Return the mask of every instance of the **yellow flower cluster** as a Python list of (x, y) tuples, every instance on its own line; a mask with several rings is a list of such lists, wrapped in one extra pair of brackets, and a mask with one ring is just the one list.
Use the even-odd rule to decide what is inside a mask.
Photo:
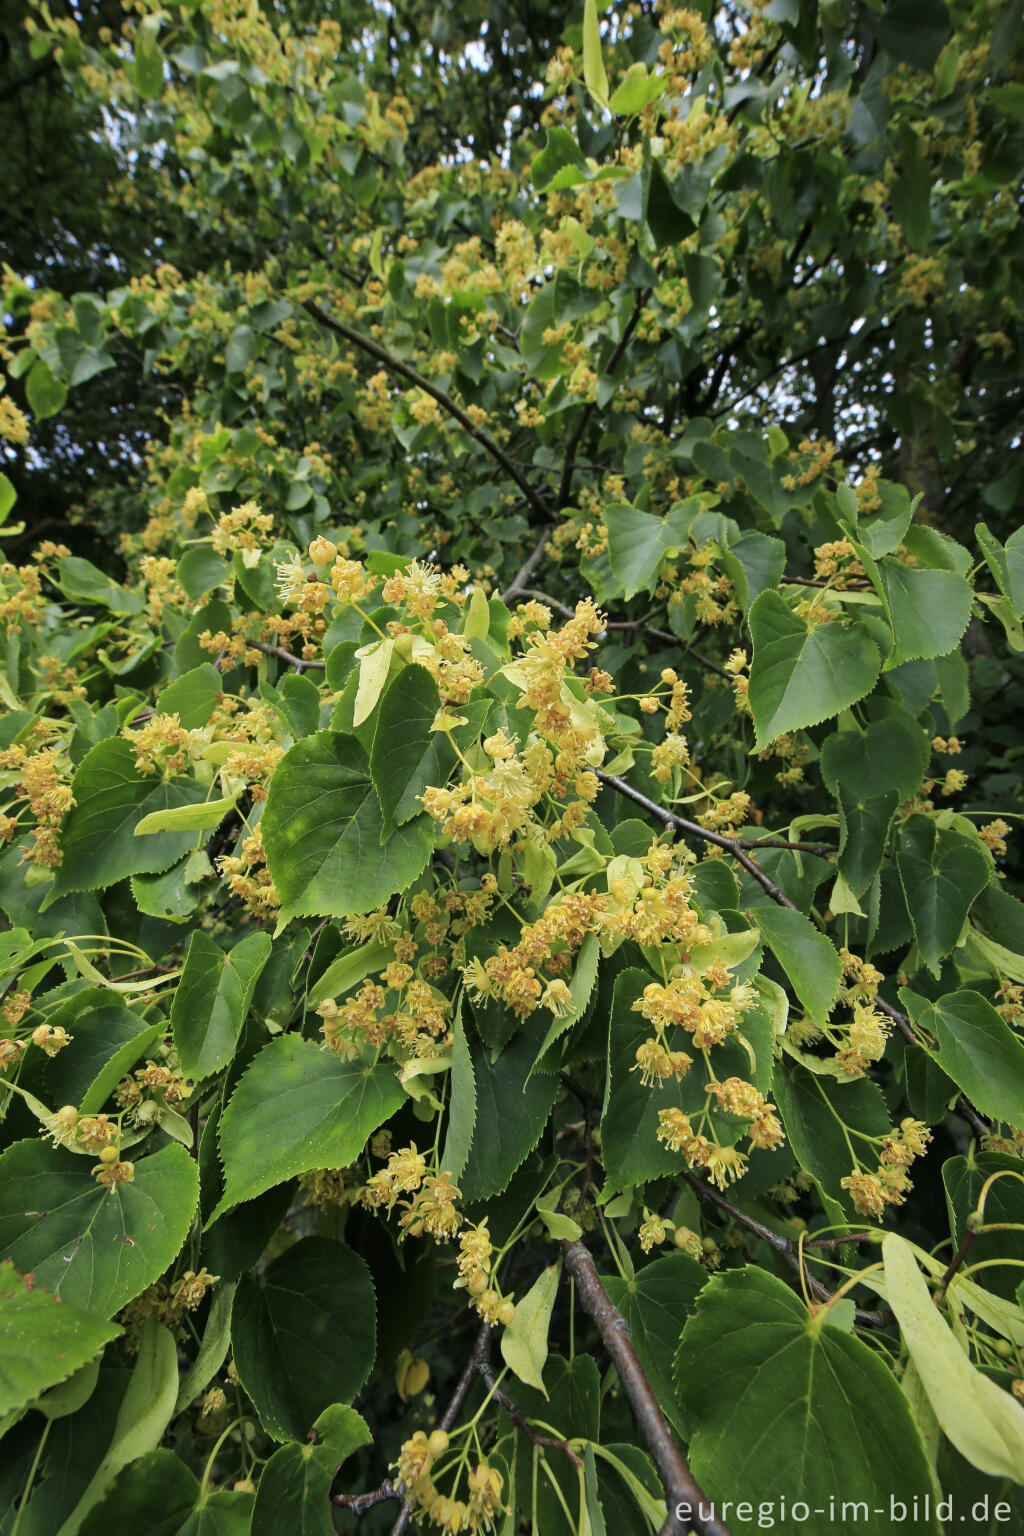
[[(447, 1031), (451, 1002), (426, 982), (415, 977), (411, 964), (396, 959), (386, 967), (377, 980), (364, 982), (358, 992), (341, 1004), (328, 997), (317, 1006), (325, 1045), (348, 1061), (362, 1056), (367, 1046), (376, 1049), (390, 1042), (418, 1057), (435, 1056)], [(397, 1000), (388, 1006), (391, 997)]]
[(912, 1186), (908, 1170), (915, 1160), (923, 1155), (931, 1139), (931, 1132), (924, 1123), (909, 1117), (902, 1120), (899, 1131), (883, 1138), (877, 1173), (868, 1173), (858, 1166), (851, 1174), (840, 1181), (843, 1188), (847, 1189), (857, 1211), (862, 1215), (878, 1219), (884, 1215), (885, 1206), (901, 1206)]
[(507, 1326), (515, 1316), (515, 1305), (510, 1296), (505, 1296), (494, 1286), (491, 1275), (493, 1247), (485, 1219), (479, 1226), (464, 1229), (460, 1236), (457, 1262), (458, 1276), (453, 1287), (466, 1289), (471, 1299), (471, 1304), (480, 1316), (492, 1326), (500, 1323)]
[[(390, 1154), (386, 1167), (369, 1179), (362, 1192), (362, 1202), (371, 1209), (384, 1208), (390, 1212), (397, 1204), (404, 1210), (398, 1225), (414, 1236), (429, 1235), (439, 1243), (454, 1237), (463, 1222), (456, 1205), (461, 1193), (446, 1170), (436, 1175), (428, 1172), (426, 1158), (418, 1150), (414, 1142)], [(401, 1194), (411, 1194), (411, 1200), (399, 1200)]]
[(495, 1518), (502, 1512), (503, 1477), (497, 1470), (484, 1461), (479, 1463), (467, 1473), (468, 1497), (465, 1501), (441, 1494), (433, 1482), (432, 1471), (450, 1445), (447, 1431), (436, 1429), (429, 1436), (423, 1431), (418, 1431), (402, 1445), (396, 1467), (398, 1479), (410, 1503), (446, 1536), (458, 1536), (462, 1533), (485, 1533), (493, 1530)]
[(511, 949), (503, 945), (496, 954), (483, 961), (474, 959), (462, 970), (467, 987), (478, 998), (497, 997), (522, 1019), (541, 1006), (548, 1006), (557, 1014), (564, 1008), (566, 997), (563, 984), (555, 985), (592, 929), (608, 898), (599, 893), (566, 892), (549, 905), (539, 919), (524, 926), (518, 943)]

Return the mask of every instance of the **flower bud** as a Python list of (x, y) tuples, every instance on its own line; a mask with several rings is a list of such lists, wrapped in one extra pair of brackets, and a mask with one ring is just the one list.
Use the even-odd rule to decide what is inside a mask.
[(499, 1321), (506, 1327), (511, 1324), (515, 1316), (516, 1309), (515, 1304), (511, 1301), (506, 1301), (499, 1310), (498, 1315)]
[(449, 1446), (449, 1434), (442, 1429), (436, 1429), (430, 1435), (428, 1441), (428, 1447), (432, 1457), (440, 1457)]
[(337, 547), (332, 541), (321, 535), (314, 539), (309, 546), (309, 557), (316, 566), (325, 566), (334, 562), (338, 555)]

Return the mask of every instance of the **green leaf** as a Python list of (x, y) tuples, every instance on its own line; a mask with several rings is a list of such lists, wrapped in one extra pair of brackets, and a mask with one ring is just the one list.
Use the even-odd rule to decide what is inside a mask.
[(178, 564), (178, 579), (190, 600), (197, 601), (227, 580), (231, 567), (208, 545), (199, 545), (186, 550)]
[(22, 1273), (35, 1273), (37, 1283), (82, 1310), (108, 1317), (157, 1279), (179, 1251), (189, 1229), (198, 1199), (198, 1173), (194, 1161), (181, 1146), (172, 1144), (136, 1162), (134, 1179), (111, 1190), (95, 1181), (90, 1159), (33, 1140), (15, 1143), (0, 1158), (0, 1259), (9, 1258)]
[(253, 1494), (219, 1488), (211, 1492), (202, 1490), (197, 1477), (174, 1450), (156, 1448), (124, 1468), (82, 1523), (79, 1536), (109, 1536), (115, 1532), (145, 1532), (145, 1536), (248, 1536), (254, 1505)]
[(629, 1281), (616, 1277), (602, 1277), (610, 1298), (626, 1320), (640, 1364), (652, 1387), (660, 1407), (678, 1431), (682, 1429), (673, 1376), (673, 1364), (682, 1329), (707, 1279), (707, 1271), (697, 1261), (683, 1253), (675, 1252), (665, 1255), (644, 1266)]
[(145, 100), (153, 99), (161, 94), (164, 80), (163, 61), (158, 44), (160, 16), (147, 16), (140, 22), (136, 36), (134, 56), (134, 83), (138, 95)]
[(774, 591), (763, 592), (750, 609), (749, 622), (754, 648), (748, 696), (756, 727), (756, 750), (761, 750), (781, 734), (821, 722), (835, 715), (867, 694), (873, 687), (882, 667), (878, 650), (864, 629), (855, 624), (846, 628), (839, 620), (809, 628)]
[(65, 1380), (121, 1332), (121, 1328), (60, 1301), (55, 1295), (27, 1283), (8, 1260), (0, 1265), (0, 1417), (23, 1406), (48, 1388)]
[[(930, 1471), (906, 1400), (882, 1356), (853, 1335), (831, 1325), (827, 1308), (813, 1316), (782, 1280), (762, 1270), (749, 1266), (713, 1277), (702, 1293), (699, 1311), (686, 1323), (677, 1362), (677, 1383), (693, 1473), (709, 1499), (748, 1501), (778, 1507), (796, 1495), (824, 1517), (802, 1526), (810, 1532), (857, 1536), (875, 1508), (889, 1510), (891, 1498), (924, 1510), (924, 1496), (933, 1492)], [(935, 1520), (913, 1516), (904, 1525), (910, 1531), (938, 1533)]]
[(159, 1445), (173, 1413), (177, 1386), (177, 1354), (173, 1333), (150, 1316), (144, 1324), (133, 1371), (117, 1415), (112, 1439), (102, 1459), (74, 1509), (60, 1528), (57, 1536), (76, 1536), (89, 1512), (93, 1509), (122, 1469)]
[(556, 1264), (545, 1269), (522, 1299), (517, 1302), (512, 1323), (504, 1330), (501, 1340), (501, 1352), (506, 1364), (521, 1381), (547, 1395), (543, 1382), (543, 1371), (548, 1353), (548, 1332), (561, 1271), (561, 1260)]
[(909, 1244), (896, 1234), (887, 1234), (882, 1244), (887, 1302), (895, 1314), (905, 1343), (941, 1429), (970, 1464), (991, 1476), (1024, 1481), (1024, 1407), (974, 1366), (938, 1309)]
[(68, 393), (67, 386), (57, 379), (47, 364), (40, 357), (33, 365), (27, 376), (26, 385), (26, 396), (30, 409), (38, 421), (58, 413), (65, 403)]
[(17, 494), (9, 478), (4, 474), (0, 472), (0, 523), (4, 522), (17, 500)]
[(233, 1357), (239, 1378), (256, 1407), (264, 1428), (278, 1440), (304, 1440), (315, 1420), (336, 1401), (353, 1398), (370, 1374), (376, 1350), (376, 1304), (373, 1282), (365, 1262), (344, 1243), (321, 1237), (304, 1237), (280, 1255), (263, 1272), (244, 1275), (235, 1294), (231, 1326)]
[(410, 885), (427, 865), (434, 847), (434, 822), (424, 813), (397, 830), (380, 846), (385, 821), (371, 777), (366, 753), (354, 737), (325, 730), (292, 746), (279, 765), (272, 780), (261, 825), (268, 866), (281, 898), (280, 924), (298, 915), (346, 916), (369, 911)]
[(66, 893), (109, 886), (130, 875), (163, 872), (190, 851), (194, 840), (191, 832), (169, 831), (136, 840), (134, 833), (137, 822), (150, 813), (194, 805), (205, 797), (205, 788), (190, 777), (165, 781), (139, 775), (130, 742), (112, 737), (93, 746), (77, 769), (71, 785), (74, 802), (61, 827), (63, 860), (44, 907)]
[(898, 791), (894, 789), (865, 798), (859, 797), (849, 790), (845, 782), (839, 782), (838, 793), (841, 816), (841, 835), (838, 865), (840, 872), (855, 896), (859, 897), (867, 890), (881, 864), (889, 828), (899, 800)]
[(327, 1409), (315, 1422), (316, 1441), (300, 1444), (292, 1442), (275, 1451), (261, 1473), (252, 1518), (252, 1536), (335, 1536), (335, 1527), (331, 1518), (329, 1496), (334, 1479), (342, 1462), (372, 1439), (368, 1426), (358, 1413), (348, 1407), (336, 1405)]
[(931, 1003), (905, 987), (898, 994), (913, 1023), (935, 1037), (937, 1048), (919, 1042), (941, 1069), (960, 1087), (981, 1113), (1024, 1130), (1024, 1045), (987, 1000), (973, 990), (954, 991)]
[(766, 904), (752, 909), (751, 914), (769, 947), (788, 977), (799, 999), (811, 1017), (820, 1022), (826, 1019), (835, 1000), (841, 978), (841, 964), (834, 944), (806, 917), (797, 911)]
[(736, 597), (744, 614), (762, 592), (777, 587), (783, 574), (786, 558), (786, 547), (782, 540), (748, 529), (723, 554), (722, 561), (724, 570), (736, 586)]
[(331, 963), (308, 992), (307, 1007), (314, 1008), (324, 999), (341, 997), (369, 975), (382, 970), (394, 959), (394, 945), (385, 943), (360, 945)]
[(930, 71), (943, 47), (950, 37), (951, 27), (950, 14), (944, 0), (896, 0), (881, 15), (868, 17), (868, 23), (885, 49), (892, 57), (921, 71)]
[(647, 67), (643, 62), (637, 61), (630, 65), (619, 85), (611, 97), (609, 104), (612, 111), (618, 115), (634, 116), (666, 89), (667, 81), (663, 75), (648, 76)]
[(73, 1042), (46, 1064), (43, 1080), (47, 1096), (56, 1104), (75, 1104), (83, 1114), (92, 1114), (101, 1109), (117, 1083), (163, 1031), (165, 1024), (161, 1019), (147, 1025), (142, 1015), (116, 1002), (110, 992), (100, 988), (87, 988), (51, 1013), (49, 1023), (67, 1028)]
[(930, 202), (932, 180), (930, 167), (921, 147), (917, 134), (907, 125), (900, 134), (902, 160), (900, 172), (892, 187), (892, 203), (894, 215), (910, 247), (918, 251), (926, 250), (932, 237), (932, 223)]
[(627, 600), (642, 590), (653, 590), (660, 567), (669, 550), (685, 547), (693, 515), (700, 510), (700, 502), (694, 501), (678, 505), (663, 519), (624, 504), (610, 506), (605, 510), (604, 521), (608, 531), (608, 555), (612, 570), (623, 588)]
[(944, 656), (958, 645), (970, 619), (972, 596), (970, 586), (964, 577), (952, 571), (913, 568), (891, 558), (878, 566), (878, 578), (892, 622), (896, 645), (886, 664), (887, 670), (909, 660)]
[(584, 80), (591, 93), (602, 107), (608, 107), (609, 85), (603, 60), (596, 0), (585, 0), (582, 44)]
[(219, 699), (222, 685), (221, 673), (210, 663), (203, 663), (177, 679), (159, 693), (156, 704), (157, 712), (163, 714), (177, 714), (182, 728), (191, 730), (200, 728), (206, 724)]
[(406, 1101), (394, 1068), (386, 1065), (370, 1067), (348, 1062), (293, 1034), (270, 1041), (246, 1070), (226, 1108), (220, 1125), (220, 1148), (225, 1171), (225, 1193), (211, 1219), (295, 1175), (317, 1168), (343, 1168), (357, 1159), (368, 1137)]
[(219, 826), (229, 812), (234, 809), (237, 799), (236, 794), (224, 798), (152, 812), (144, 817), (134, 828), (134, 837), (149, 836), (160, 833), (179, 833), (211, 830)]
[(460, 1186), (467, 1204), (500, 1193), (536, 1144), (546, 1124), (558, 1092), (558, 1079), (541, 1073), (531, 1074), (537, 1051), (537, 1036), (522, 1027), (493, 1063), (483, 1045), (474, 1042), (470, 1054), (476, 1094), (476, 1115), (471, 1144)]
[(930, 745), (926, 734), (909, 715), (902, 712), (873, 721), (864, 732), (857, 729), (837, 731), (822, 743), (820, 764), (823, 779), (833, 795), (838, 795), (840, 784), (857, 799), (866, 801), (891, 789), (896, 789), (900, 802), (911, 798), (920, 787), (930, 759)]
[(91, 606), (96, 604), (109, 608), (116, 614), (135, 614), (141, 611), (143, 604), (140, 595), (125, 589), (86, 559), (74, 556), (64, 556), (57, 561), (58, 579), (61, 590), (71, 601)]
[(271, 952), (271, 938), (264, 932), (251, 933), (225, 953), (201, 928), (193, 932), (180, 981), (176, 989), (171, 1012), (171, 1027), (183, 1074), (198, 1081), (222, 1069), (231, 1060), (252, 999), (255, 986)]
[(846, 1191), (841, 1188), (841, 1180), (853, 1172), (850, 1148), (843, 1127), (850, 1127), (861, 1135), (881, 1137), (891, 1133), (891, 1119), (880, 1089), (865, 1077), (841, 1084), (833, 1078), (819, 1076), (790, 1060), (784, 1069), (775, 1072), (772, 1089), (792, 1151), (802, 1168), (812, 1176), (829, 1200), (852, 1215), (854, 1209)]
[(990, 570), (1001, 592), (1009, 603), (1014, 616), (1018, 619), (1024, 617), (1024, 528), (1017, 529), (1002, 547), (984, 523), (978, 523), (975, 529), (975, 534)]
[[(440, 708), (437, 685), (423, 666), (408, 665), (389, 682), (380, 703), (370, 759), (370, 774), (379, 800), (387, 833), (423, 813), (419, 798), (428, 786), (444, 787), (457, 761), (457, 754), (444, 732), (431, 730)], [(479, 700), (458, 712), (469, 717), (466, 727), (457, 727), (452, 736), (463, 751), (478, 734), (488, 705)]]
[(471, 1052), (462, 1023), (461, 997), (452, 1026), (452, 1060), (446, 1133), (440, 1168), (449, 1172), (457, 1183), (468, 1163), (476, 1121), (476, 1085)]
[(915, 813), (902, 823), (897, 850), (897, 866), (913, 928), (922, 959), (935, 976), (939, 976), (939, 962), (956, 947), (973, 900), (989, 882), (990, 864), (983, 850), (973, 838), (952, 829), (940, 829), (930, 816)]
[(578, 180), (590, 179), (587, 163), (572, 133), (566, 129), (558, 127), (546, 127), (545, 148), (533, 158), (530, 169), (531, 179), (534, 187), (538, 192), (549, 188), (556, 190), (552, 183), (562, 184), (560, 173), (566, 173), (569, 179), (564, 183), (571, 186)]

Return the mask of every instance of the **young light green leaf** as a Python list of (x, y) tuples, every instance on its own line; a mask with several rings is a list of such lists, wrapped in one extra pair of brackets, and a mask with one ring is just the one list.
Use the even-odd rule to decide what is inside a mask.
[(602, 107), (609, 107), (609, 85), (603, 59), (596, 0), (585, 0), (583, 27), (583, 69), (585, 82), (591, 93)]
[(121, 1470), (158, 1446), (173, 1414), (178, 1382), (177, 1353), (173, 1333), (150, 1316), (144, 1324), (133, 1371), (120, 1407), (109, 1447), (72, 1512), (61, 1526), (57, 1536), (76, 1536), (89, 1511), (96, 1505)]
[(237, 794), (227, 797), (150, 813), (144, 817), (134, 828), (134, 837), (147, 836), (162, 832), (186, 832), (207, 831), (216, 828), (236, 804)]
[(372, 713), (387, 681), (395, 643), (393, 639), (387, 638), (365, 648), (360, 654), (359, 677), (353, 712), (353, 729), (362, 724)]
[(517, 1304), (514, 1318), (501, 1337), (501, 1351), (505, 1362), (520, 1380), (547, 1395), (543, 1380), (543, 1371), (548, 1352), (548, 1332), (561, 1270), (561, 1259), (557, 1264), (544, 1270), (527, 1293)]
[(331, 963), (309, 991), (307, 998), (307, 1007), (314, 1008), (325, 999), (342, 997), (370, 974), (382, 970), (394, 957), (394, 944), (377, 943), (359, 946)]
[(476, 1120), (476, 1086), (472, 1058), (462, 1021), (462, 1002), (461, 997), (452, 1024), (452, 1059), (446, 1134), (441, 1163), (442, 1169), (449, 1171), (456, 1182), (460, 1179), (468, 1161)]
[(974, 1466), (992, 1476), (1024, 1481), (1024, 1407), (974, 1367), (937, 1307), (908, 1242), (892, 1232), (883, 1240), (886, 1298), (897, 1319), (904, 1340), (940, 1426), (957, 1449)]

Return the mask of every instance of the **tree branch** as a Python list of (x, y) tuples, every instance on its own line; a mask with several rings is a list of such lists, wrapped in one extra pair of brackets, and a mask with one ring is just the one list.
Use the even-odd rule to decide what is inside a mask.
[(601, 1280), (589, 1251), (580, 1240), (564, 1240), (561, 1245), (566, 1266), (573, 1278), (581, 1303), (596, 1324), (656, 1466), (665, 1491), (666, 1517), (661, 1536), (679, 1536), (680, 1524), (675, 1517), (675, 1507), (682, 1502), (690, 1506), (689, 1526), (701, 1536), (731, 1536), (728, 1527), (713, 1516), (702, 1517), (699, 1508), (710, 1508), (711, 1504), (694, 1479), (687, 1462), (678, 1446), (633, 1348), (626, 1320), (613, 1304)]
[[(490, 1338), (490, 1324), (482, 1323), (469, 1358), (438, 1427), (446, 1432), (451, 1429), (460, 1412), (488, 1350)], [(404, 1536), (412, 1516), (411, 1506), (406, 1502), (392, 1527), (390, 1536)]]
[[(595, 401), (588, 401), (581, 411), (567, 444), (557, 497), (557, 507), (560, 511), (569, 503), (576, 452), (587, 426), (597, 407)], [(638, 291), (633, 311), (602, 372), (606, 376), (612, 374), (620, 361), (636, 329), (643, 311), (653, 290), (646, 288)]]
[(512, 1421), (526, 1436), (533, 1446), (556, 1449), (565, 1454), (577, 1469), (583, 1466), (581, 1459), (572, 1449), (567, 1441), (542, 1434), (536, 1431), (521, 1408), (501, 1390), (488, 1362), (484, 1359), (479, 1363), (478, 1373), (488, 1389), (489, 1396), (507, 1413)]
[(595, 769), (596, 775), (600, 781), (612, 787), (666, 824), (725, 850), (755, 879), (776, 903), (792, 910), (798, 910), (796, 905), (744, 850), (744, 845), (740, 839), (709, 830), (658, 805), (617, 776)]
[(247, 646), (278, 658), (299, 669), (312, 669), (321, 670), (325, 669), (326, 663), (321, 660), (309, 660), (295, 656), (283, 647), (261, 642), (247, 641)]
[(378, 343), (347, 324), (332, 317), (312, 300), (305, 300), (302, 306), (317, 322), (373, 357), (391, 371), (428, 394), (479, 443), (502, 468), (523, 494), (540, 519), (546, 522), (550, 516), (546, 506), (524, 475), (490, 435), (477, 425), (454, 399), (411, 366)]
[[(548, 525), (543, 530), (534, 548), (516, 574), (511, 584), (500, 595), (501, 601), (507, 604), (512, 597), (519, 595), (532, 595), (524, 585), (530, 578), (542, 559), (552, 530)], [(565, 607), (564, 611), (569, 617), (573, 616), (572, 610)]]

